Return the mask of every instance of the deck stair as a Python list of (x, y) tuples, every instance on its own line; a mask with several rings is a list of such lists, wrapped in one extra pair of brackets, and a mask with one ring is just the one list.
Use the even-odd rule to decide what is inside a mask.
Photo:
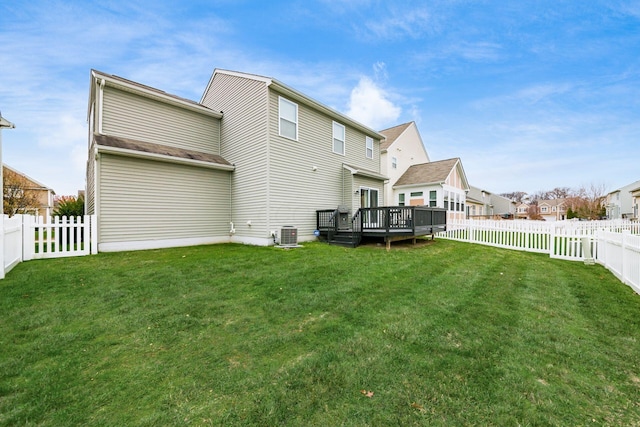
[(353, 248), (358, 246), (360, 238), (355, 237), (352, 229), (339, 229), (332, 235), (331, 240), (328, 240), (329, 245), (330, 244)]

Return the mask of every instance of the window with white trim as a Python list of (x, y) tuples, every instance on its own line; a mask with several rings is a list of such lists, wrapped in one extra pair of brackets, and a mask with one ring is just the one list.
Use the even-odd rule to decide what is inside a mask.
[(336, 122), (333, 122), (333, 152), (338, 154), (345, 155), (345, 126)]
[(290, 139), (297, 140), (298, 136), (298, 105), (282, 97), (279, 97), (279, 135)]
[(429, 200), (429, 206), (432, 207), (436, 207), (437, 203), (437, 192), (436, 190), (432, 190), (430, 191)]
[(373, 138), (367, 136), (366, 138), (365, 136), (366, 150), (366, 158), (371, 159), (373, 159)]
[(398, 205), (401, 206), (405, 206), (405, 195), (404, 193), (400, 193), (398, 196)]
[(391, 165), (393, 169), (397, 169), (397, 157), (392, 157), (391, 160)]

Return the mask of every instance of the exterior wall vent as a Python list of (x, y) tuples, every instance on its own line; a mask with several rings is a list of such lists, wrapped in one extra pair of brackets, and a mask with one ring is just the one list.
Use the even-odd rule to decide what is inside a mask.
[(280, 246), (284, 246), (293, 247), (297, 246), (297, 228), (293, 226), (282, 226), (280, 233)]

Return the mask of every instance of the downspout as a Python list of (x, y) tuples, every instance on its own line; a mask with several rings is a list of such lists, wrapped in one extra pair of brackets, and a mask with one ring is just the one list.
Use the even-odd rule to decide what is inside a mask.
[(232, 174), (230, 171), (229, 176), (229, 190), (230, 216), (229, 218), (230, 222), (230, 228), (229, 233), (231, 237), (236, 231), (234, 227), (233, 218), (233, 204), (232, 183)]
[(341, 204), (344, 205), (345, 203), (345, 181), (344, 164), (342, 168), (341, 167), (342, 183), (342, 187)]
[[(218, 151), (218, 155), (222, 156), (221, 150), (222, 144), (221, 134), (222, 122), (223, 117), (222, 116), (219, 120), (219, 130)], [(220, 114), (223, 115), (223, 111), (220, 111)]]

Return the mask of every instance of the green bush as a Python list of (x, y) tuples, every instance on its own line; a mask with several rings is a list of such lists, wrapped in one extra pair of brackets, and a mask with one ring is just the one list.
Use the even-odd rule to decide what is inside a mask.
[(60, 216), (73, 217), (80, 216), (84, 215), (84, 197), (66, 196), (62, 196), (56, 199), (56, 207), (53, 213), (54, 216)]

